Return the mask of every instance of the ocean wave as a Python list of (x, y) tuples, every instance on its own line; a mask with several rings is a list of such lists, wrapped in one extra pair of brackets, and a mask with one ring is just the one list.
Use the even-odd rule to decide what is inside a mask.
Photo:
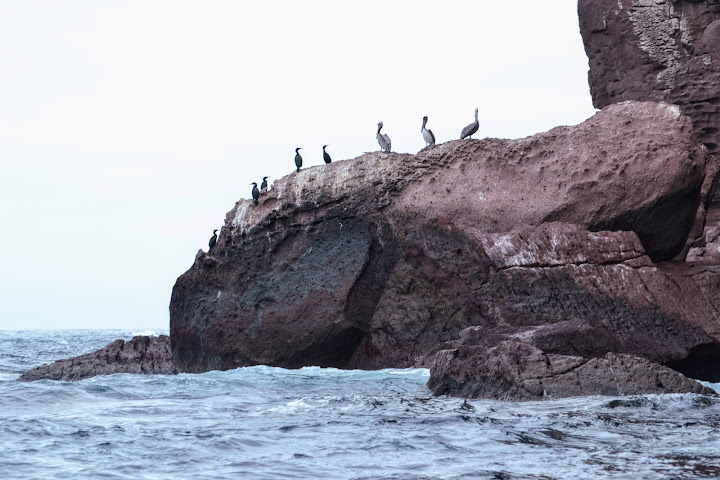
[(136, 331), (138, 332), (133, 331), (131, 334), (133, 337), (138, 336), (144, 336), (155, 337), (159, 336), (155, 331), (151, 330), (146, 330), (142, 331)]

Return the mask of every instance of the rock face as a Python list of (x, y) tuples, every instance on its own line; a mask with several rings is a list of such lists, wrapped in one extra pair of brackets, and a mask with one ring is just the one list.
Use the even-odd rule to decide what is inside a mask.
[(157, 337), (137, 336), (127, 342), (121, 339), (112, 342), (98, 351), (76, 357), (57, 361), (51, 364), (46, 364), (36, 368), (22, 375), (18, 380), (23, 381), (34, 381), (42, 379), (76, 381), (98, 375), (106, 375), (118, 373), (167, 374), (178, 373), (173, 364), (170, 348), (170, 340), (168, 336), (164, 335)]
[[(316, 365), (349, 368), (382, 368), (432, 364), (436, 351), (460, 349), (486, 350), (506, 341), (522, 342), (549, 355), (602, 359), (614, 368), (618, 361), (639, 365), (641, 361), (607, 354), (628, 354), (720, 379), (720, 370), (699, 361), (720, 353), (720, 269), (714, 265), (661, 264), (684, 250), (712, 163), (706, 149), (697, 145), (689, 119), (667, 104), (629, 102), (613, 105), (576, 127), (561, 127), (523, 140), (456, 140), (410, 155), (377, 153), (304, 170), (279, 180), (256, 208), (250, 201), (240, 201), (229, 213), (212, 256), (199, 252), (192, 268), (177, 280), (170, 303), (173, 359), (180, 370), (196, 372), (257, 364), (293, 367)], [(687, 385), (663, 379), (664, 389), (687, 391)]]
[[(668, 1), (646, 0), (579, 0), (578, 5), (581, 32), (590, 66), (589, 80), (593, 103), (599, 109), (611, 104), (628, 100), (651, 101), (662, 101), (678, 105), (684, 114), (692, 119), (696, 135), (715, 157), (719, 156), (720, 132), (720, 3), (714, 0), (676, 0)], [(720, 198), (709, 206), (717, 186), (716, 175), (710, 175), (704, 189), (704, 201), (691, 239), (696, 241), (703, 235), (704, 209), (720, 210)]]
[(436, 356), (428, 386), (438, 395), (446, 394), (468, 398), (485, 398), (523, 401), (589, 395), (611, 395), (616, 396), (655, 393), (690, 393), (715, 394), (711, 390), (673, 370), (658, 365), (636, 356), (610, 353), (601, 358), (589, 358), (544, 353), (539, 349), (524, 343), (512, 341), (504, 341), (492, 348), (476, 347), (462, 347), (458, 349), (442, 351)]

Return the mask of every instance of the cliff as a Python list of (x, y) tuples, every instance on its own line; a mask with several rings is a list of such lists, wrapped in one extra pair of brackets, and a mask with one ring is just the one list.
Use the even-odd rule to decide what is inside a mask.
[[(300, 171), (279, 179), (257, 205), (241, 200), (229, 213), (213, 254), (198, 252), (194, 266), (177, 280), (170, 304), (173, 360), (181, 371), (197, 372), (258, 364), (292, 367), (315, 365), (349, 368), (377, 368), (431, 365), (436, 354), (476, 346), (488, 349), (512, 338), (549, 354), (593, 358), (611, 353), (643, 356), (647, 368), (663, 364), (697, 373), (697, 356), (718, 353), (720, 329), (720, 271), (716, 265), (664, 264), (683, 250), (703, 195), (712, 158), (695, 140), (691, 121), (671, 105), (628, 102), (609, 107), (583, 123), (518, 140), (485, 139), (448, 142), (414, 155), (377, 153)], [(701, 376), (720, 379), (720, 369), (704, 369)]]
[[(720, 3), (714, 0), (578, 0), (578, 10), (581, 32), (590, 67), (588, 76), (593, 103), (597, 108), (628, 100), (665, 102), (676, 104), (684, 114), (691, 118), (696, 136), (716, 158), (720, 155), (720, 16)], [(720, 251), (715, 244), (706, 248), (711, 231), (720, 227), (720, 198), (714, 197), (713, 192), (717, 190), (717, 175), (710, 175), (704, 188), (708, 193), (700, 209), (686, 249), (694, 248), (690, 256), (694, 260), (708, 257), (720, 259)], [(704, 224), (706, 210), (710, 210), (708, 225)]]

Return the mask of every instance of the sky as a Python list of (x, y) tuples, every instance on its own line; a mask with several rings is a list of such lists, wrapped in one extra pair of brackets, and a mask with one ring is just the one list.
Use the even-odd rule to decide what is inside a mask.
[(520, 138), (563, 125), (574, 125), (594, 114), (587, 82), (588, 65), (579, 31), (575, 0), (494, 2), (478, 1), (300, 1), (64, 0), (0, 0), (0, 329), (107, 328), (168, 329), (168, 307), (174, 280), (188, 269), (238, 199), (250, 197), (251, 183), (269, 175), (271, 182), (294, 171), (294, 147), (301, 147), (306, 166), (321, 165), (323, 143), (336, 162), (380, 149), (374, 135), (381, 120), (396, 152), (416, 153), (425, 145), (419, 130), (424, 114), (439, 143), (457, 138), (479, 107), (480, 130), (474, 137)]

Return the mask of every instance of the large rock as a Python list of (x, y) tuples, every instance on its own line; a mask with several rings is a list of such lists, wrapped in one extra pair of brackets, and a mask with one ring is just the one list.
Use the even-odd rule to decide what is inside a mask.
[(137, 336), (126, 342), (121, 339), (115, 340), (100, 350), (69, 359), (59, 360), (50, 364), (45, 364), (30, 371), (19, 377), (19, 381), (33, 381), (45, 379), (55, 380), (76, 381), (99, 375), (108, 375), (117, 373), (164, 374), (174, 374), (178, 372), (172, 362), (169, 337), (164, 335), (157, 337)]
[(658, 393), (696, 393), (714, 395), (714, 391), (675, 371), (632, 355), (609, 353), (600, 358), (547, 354), (537, 348), (524, 343), (507, 340), (489, 348), (479, 346), (440, 351), (436, 357), (428, 385), (437, 396), (444, 394), (468, 398), (486, 398), (522, 401), (590, 395), (610, 395), (614, 396)]
[[(720, 337), (720, 266), (677, 263), (653, 264), (645, 254), (636, 236), (629, 232), (586, 232), (573, 225), (548, 224), (538, 227), (526, 227), (509, 234), (484, 236), (479, 241), (491, 262), (491, 273), (476, 293), (482, 318), (490, 321), (461, 331), (455, 344), (490, 346), (503, 338), (521, 338), (547, 352), (588, 357), (601, 356), (608, 352), (632, 353), (659, 363), (666, 363), (688, 358), (694, 347), (716, 343)], [(720, 379), (720, 366), (714, 368), (713, 379)]]
[(444, 345), (456, 349), (460, 332), (472, 328), (502, 338), (533, 330), (532, 341), (552, 354), (601, 356), (608, 352), (634, 353), (662, 363), (688, 361), (684, 368), (695, 366), (693, 353), (718, 345), (720, 318), (716, 297), (720, 273), (710, 265), (701, 271), (653, 264), (673, 257), (683, 249), (698, 206), (710, 156), (693, 138), (691, 122), (672, 105), (628, 102), (607, 108), (584, 123), (517, 140), (452, 141), (413, 155), (376, 153), (291, 174), (278, 181), (257, 207), (243, 200), (230, 211), (212, 256), (199, 252), (192, 268), (178, 279), (171, 298), (171, 338), (175, 362), (182, 371), (225, 369), (260, 363), (288, 367), (315, 365), (363, 368), (401, 367), (432, 362), (427, 355)]
[[(692, 119), (696, 135), (715, 157), (719, 156), (720, 132), (720, 4), (715, 0), (674, 0), (670, 1), (642, 0), (579, 0), (578, 5), (581, 32), (590, 66), (589, 80), (593, 103), (599, 109), (615, 103), (629, 100), (648, 101), (661, 101), (677, 104), (684, 114)], [(717, 173), (708, 176), (702, 195), (703, 199), (691, 240), (696, 241), (702, 236), (706, 209), (720, 210), (720, 197), (710, 204), (717, 186)]]

